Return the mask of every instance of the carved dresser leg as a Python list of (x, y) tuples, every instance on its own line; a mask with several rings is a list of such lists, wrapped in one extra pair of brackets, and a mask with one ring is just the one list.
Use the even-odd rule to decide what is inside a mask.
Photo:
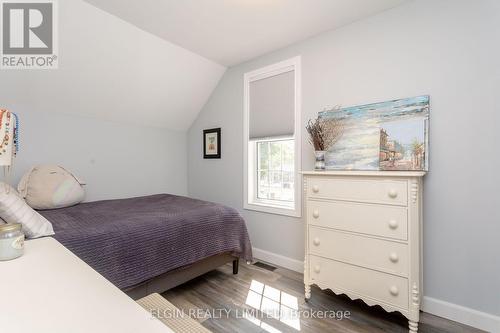
[(308, 301), (310, 299), (311, 295), (311, 286), (307, 284), (305, 284), (305, 300)]
[(409, 321), (409, 332), (412, 333), (416, 333), (418, 330), (418, 322), (417, 322), (410, 320)]
[(311, 287), (309, 283), (308, 266), (308, 257), (306, 254), (304, 261), (304, 275), (305, 293), (305, 299), (306, 303), (310, 298), (311, 296)]
[(414, 281), (411, 292), (410, 315), (408, 319), (409, 319), (409, 332), (411, 333), (415, 333), (418, 331), (418, 327), (420, 312), (419, 314), (420, 302), (420, 294), (418, 284)]

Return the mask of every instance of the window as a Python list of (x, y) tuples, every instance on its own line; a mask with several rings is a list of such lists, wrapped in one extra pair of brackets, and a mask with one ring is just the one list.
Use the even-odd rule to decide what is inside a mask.
[(265, 200), (276, 201), (283, 204), (294, 203), (294, 139), (284, 139), (282, 140), (268, 140), (256, 141), (257, 161), (257, 200)]
[(247, 209), (292, 216), (300, 216), (301, 201), (300, 176), (300, 145), (295, 143), (300, 142), (300, 110), (300, 58), (298, 57), (245, 74), (244, 81), (245, 94), (244, 119), (244, 170), (245, 180), (244, 207)]

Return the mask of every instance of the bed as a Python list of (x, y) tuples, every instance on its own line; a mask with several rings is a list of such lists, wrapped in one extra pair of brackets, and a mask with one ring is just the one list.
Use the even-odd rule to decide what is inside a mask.
[(240, 258), (246, 261), (252, 260), (251, 245), (244, 220), (236, 210), (222, 205), (180, 196), (165, 194), (125, 199), (96, 201), (61, 209), (40, 211), (53, 225), (56, 239), (110, 281), (136, 299), (153, 292), (160, 293), (228, 262), (233, 262), (233, 273), (237, 273), (237, 265)]

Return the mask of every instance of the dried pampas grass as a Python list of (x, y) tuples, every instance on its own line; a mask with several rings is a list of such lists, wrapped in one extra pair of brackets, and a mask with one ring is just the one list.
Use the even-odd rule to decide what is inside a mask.
[(318, 117), (314, 120), (309, 120), (306, 126), (306, 129), (309, 134), (310, 138), (310, 142), (316, 151), (326, 151), (330, 149), (340, 138), (344, 132), (344, 124), (343, 120), (336, 118), (329, 118), (327, 119)]

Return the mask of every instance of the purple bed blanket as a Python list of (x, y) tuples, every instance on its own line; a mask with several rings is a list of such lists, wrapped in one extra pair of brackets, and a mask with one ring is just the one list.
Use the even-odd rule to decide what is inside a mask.
[(236, 210), (222, 205), (175, 195), (161, 194), (150, 196), (126, 199), (91, 202), (61, 209), (40, 211), (53, 225), (56, 239), (101, 274), (121, 289), (130, 287), (174, 269), (189, 265), (208, 257), (227, 252), (248, 261), (252, 259), (251, 245), (244, 220)]

